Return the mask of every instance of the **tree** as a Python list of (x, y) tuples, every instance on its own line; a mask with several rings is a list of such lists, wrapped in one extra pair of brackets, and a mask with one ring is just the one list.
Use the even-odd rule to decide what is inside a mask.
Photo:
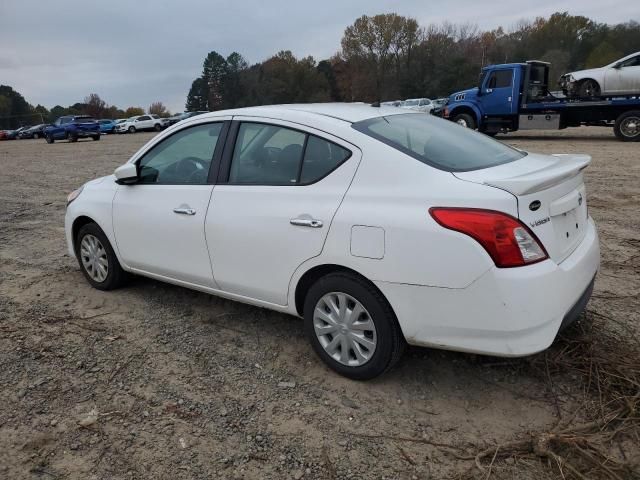
[(203, 67), (202, 78), (206, 85), (207, 110), (212, 111), (221, 109), (223, 104), (223, 85), (227, 70), (227, 63), (224, 57), (215, 51), (211, 51), (204, 60)]
[(32, 108), (22, 95), (9, 86), (0, 85), (0, 117), (6, 117), (1, 119), (0, 126), (7, 128), (17, 128), (28, 115), (32, 113)]
[(185, 110), (189, 112), (198, 111), (207, 111), (207, 86), (205, 81), (201, 76), (192, 82), (192, 85), (188, 93), (185, 106)]
[(222, 83), (223, 108), (231, 108), (244, 106), (245, 90), (242, 80), (243, 75), (248, 66), (246, 60), (238, 52), (233, 52), (226, 58), (226, 71)]
[(148, 110), (149, 114), (153, 114), (157, 115), (161, 117), (166, 117), (170, 116), (170, 112), (167, 109), (163, 104), (163, 103), (159, 101), (155, 101), (157, 102), (154, 102), (150, 105)]
[(107, 106), (106, 102), (101, 99), (99, 95), (95, 93), (91, 93), (89, 96), (85, 97), (84, 102), (85, 106), (83, 112), (95, 118), (102, 118), (104, 112)]
[(142, 115), (145, 113), (143, 108), (139, 107), (129, 107), (124, 111), (125, 117), (130, 117)]

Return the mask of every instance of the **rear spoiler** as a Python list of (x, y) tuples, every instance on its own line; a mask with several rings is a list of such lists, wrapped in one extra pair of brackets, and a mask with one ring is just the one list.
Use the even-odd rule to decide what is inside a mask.
[(506, 190), (516, 195), (524, 195), (545, 189), (562, 182), (577, 175), (580, 171), (584, 170), (591, 162), (591, 156), (583, 154), (552, 154), (560, 160), (562, 160), (544, 166), (537, 170), (513, 177), (497, 179), (487, 179), (482, 182), (485, 184)]

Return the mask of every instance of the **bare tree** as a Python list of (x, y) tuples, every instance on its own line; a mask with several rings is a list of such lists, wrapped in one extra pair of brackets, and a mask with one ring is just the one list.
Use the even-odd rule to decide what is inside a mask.
[(99, 95), (95, 93), (91, 93), (89, 96), (85, 97), (84, 101), (86, 114), (91, 116), (95, 118), (101, 118), (107, 106), (106, 102), (101, 99)]
[(148, 109), (149, 114), (153, 114), (157, 115), (161, 117), (166, 117), (170, 116), (170, 112), (167, 109), (163, 104), (162, 102), (158, 101), (156, 101), (151, 104)]

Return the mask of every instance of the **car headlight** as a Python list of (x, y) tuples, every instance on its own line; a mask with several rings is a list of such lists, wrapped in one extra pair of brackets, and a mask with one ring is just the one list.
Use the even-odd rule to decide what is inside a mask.
[(84, 186), (81, 187), (71, 192), (67, 197), (67, 202), (66, 204), (67, 206), (77, 198), (81, 193), (84, 187)]

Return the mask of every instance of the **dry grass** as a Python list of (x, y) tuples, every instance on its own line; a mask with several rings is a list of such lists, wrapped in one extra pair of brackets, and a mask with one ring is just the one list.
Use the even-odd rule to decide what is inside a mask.
[(533, 358), (528, 365), (533, 374), (544, 377), (555, 396), (554, 378), (569, 375), (582, 383), (582, 406), (566, 419), (559, 415), (557, 424), (545, 431), (529, 432), (522, 438), (481, 450), (473, 457), (477, 470), (470, 475), (490, 478), (495, 462), (508, 457), (541, 459), (561, 478), (577, 478), (581, 479), (602, 478), (620, 479), (640, 478), (639, 452), (640, 438), (640, 345), (636, 333), (624, 325), (605, 315), (589, 310), (582, 320), (567, 330), (561, 338), (547, 351)]

